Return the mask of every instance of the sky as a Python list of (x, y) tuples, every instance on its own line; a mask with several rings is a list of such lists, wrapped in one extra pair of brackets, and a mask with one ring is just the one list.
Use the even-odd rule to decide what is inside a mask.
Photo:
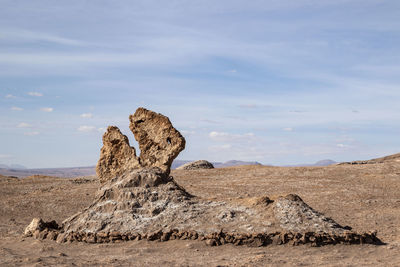
[(187, 160), (205, 159), (211, 161), (244, 160), (276, 165), (310, 163), (323, 159), (342, 161), (372, 158), (400, 152), (400, 0), (332, 0), (200, 1), (142, 1), (62, 0), (58, 1), (0, 0), (0, 164), (21, 164), (30, 168), (88, 166), (96, 164), (102, 144), (101, 137), (108, 125), (117, 125), (137, 149), (137, 144), (129, 128), (128, 116), (141, 106), (166, 115), (186, 139), (186, 148), (177, 158)]

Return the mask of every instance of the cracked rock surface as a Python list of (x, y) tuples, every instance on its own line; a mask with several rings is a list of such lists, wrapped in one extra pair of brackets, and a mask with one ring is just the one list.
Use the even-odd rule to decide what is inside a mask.
[(109, 126), (106, 132), (103, 136), (103, 146), (100, 154), (100, 158), (96, 167), (96, 173), (101, 183), (118, 176), (128, 171), (148, 167), (158, 167), (168, 176), (172, 162), (185, 147), (185, 140), (181, 134), (173, 127), (169, 119), (164, 115), (142, 108), (138, 108), (134, 114), (129, 117), (130, 123), (129, 127), (133, 133), (141, 151), (140, 156), (136, 156), (136, 152), (135, 148), (130, 146), (127, 136), (123, 135), (116, 126)]

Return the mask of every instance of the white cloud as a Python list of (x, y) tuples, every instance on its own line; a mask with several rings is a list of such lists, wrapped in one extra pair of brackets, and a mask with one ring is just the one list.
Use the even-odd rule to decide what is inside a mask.
[(187, 130), (183, 130), (179, 132), (183, 133), (181, 134), (185, 136), (189, 136), (195, 134), (197, 133), (194, 131)]
[(39, 97), (43, 96), (43, 94), (39, 92), (28, 92), (27, 94), (31, 96), (34, 96)]
[(274, 107), (272, 105), (260, 104), (249, 103), (247, 104), (243, 104), (237, 105), (241, 108), (246, 109), (270, 109)]
[(11, 94), (7, 94), (6, 96), (5, 94), (5, 98), (15, 98), (15, 96)]
[(253, 109), (258, 107), (258, 105), (254, 104), (240, 104), (239, 106), (240, 108), (244, 108)]
[(222, 137), (226, 137), (230, 135), (229, 134), (224, 132), (219, 132), (213, 131), (209, 133), (209, 137), (213, 139)]
[(254, 133), (236, 134), (232, 134), (224, 132), (221, 132), (213, 131), (209, 133), (209, 137), (213, 140), (218, 141), (228, 141), (241, 139), (244, 140), (248, 140), (254, 137), (255, 136)]
[(336, 145), (337, 147), (342, 148), (348, 148), (351, 146), (344, 144), (340, 143)]
[(236, 69), (232, 69), (232, 70), (227, 71), (230, 73), (237, 73), (237, 70)]
[(40, 133), (36, 131), (31, 131), (33, 132), (27, 132), (23, 134), (27, 136), (33, 136), (41, 134)]
[(208, 119), (200, 119), (200, 121), (208, 123), (216, 124), (220, 124), (220, 122)]
[(93, 114), (91, 113), (84, 113), (80, 115), (80, 117), (85, 118), (92, 118), (93, 116)]
[(22, 122), (18, 124), (17, 127), (20, 128), (28, 128), (33, 126), (29, 124), (24, 122)]
[(232, 145), (230, 144), (221, 144), (223, 145), (218, 145), (209, 147), (209, 149), (213, 151), (228, 150), (232, 148)]
[(84, 125), (77, 128), (79, 129), (76, 129), (80, 132), (92, 132), (96, 131), (96, 127), (92, 126)]
[(17, 29), (2, 29), (2, 36), (1, 36), (3, 40), (15, 41), (19, 41), (24, 43), (29, 42), (48, 42), (63, 45), (80, 46), (85, 44), (84, 42), (64, 37), (57, 35), (41, 32), (37, 32), (21, 29)]
[(232, 147), (232, 145), (230, 144), (225, 144), (218, 146), (214, 146), (210, 148), (215, 150), (216, 149), (226, 149), (224, 150), (229, 149), (233, 148)]
[(97, 129), (98, 132), (103, 133), (107, 130), (105, 129), (107, 128), (101, 127)]
[(16, 111), (21, 111), (25, 110), (22, 108), (13, 106), (12, 108), (11, 106), (11, 110)]
[(54, 109), (50, 107), (44, 107), (39, 109), (42, 111), (45, 112), (52, 112)]
[(6, 154), (0, 154), (0, 159), (5, 159), (12, 158), (12, 155)]
[(293, 128), (289, 127), (285, 128), (282, 129), (285, 131), (292, 132), (293, 130)]

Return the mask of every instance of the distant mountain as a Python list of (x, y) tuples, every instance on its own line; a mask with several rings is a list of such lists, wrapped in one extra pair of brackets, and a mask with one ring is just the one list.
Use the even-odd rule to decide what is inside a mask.
[(0, 169), (0, 173), (1, 175), (21, 177), (25, 177), (33, 175), (58, 176), (56, 177), (69, 177), (86, 176), (95, 175), (95, 166), (90, 166), (88, 167), (83, 167), (61, 168), (54, 168), (32, 169), (9, 169), (11, 168)]
[(332, 165), (337, 164), (337, 162), (329, 159), (324, 159), (326, 160), (322, 160), (315, 162), (317, 163), (309, 164), (303, 164), (287, 165), (282, 166), (284, 167), (311, 167), (316, 166), (314, 167), (321, 166), (328, 166)]
[(26, 169), (28, 168), (24, 166), (19, 164), (11, 164), (9, 167), (9, 168), (14, 169)]
[(234, 166), (249, 165), (262, 165), (261, 163), (254, 161), (242, 161), (234, 160), (230, 160), (224, 163), (218, 162), (213, 163), (214, 167), (217, 168), (230, 167)]
[(187, 163), (188, 163), (193, 161), (185, 160), (174, 160), (171, 166), (171, 169), (175, 169)]
[(313, 164), (313, 166), (328, 166), (332, 165), (337, 164), (337, 162), (329, 159), (324, 159), (326, 160), (321, 160)]
[[(229, 160), (231, 161), (221, 162), (211, 162), (215, 168), (221, 168), (234, 166), (247, 165), (262, 165), (261, 163), (254, 161), (247, 161)], [(195, 161), (194, 159), (193, 161), (187, 160), (175, 160), (172, 164), (172, 169), (175, 169), (187, 163)]]
[(26, 167), (22, 165), (18, 164), (14, 164), (8, 165), (4, 164), (0, 164), (0, 168), (5, 169), (26, 169)]
[[(0, 168), (0, 175), (21, 177), (25, 177), (35, 175), (55, 176), (60, 177), (68, 177), (87, 176), (96, 175), (95, 166), (80, 167), (62, 168), (49, 168), (31, 169), (27, 169), (20, 165), (13, 165), (9, 166), (1, 163)], [(246, 165), (262, 165), (257, 162), (249, 162), (243, 161), (231, 160), (224, 163), (218, 162), (212, 162), (215, 168), (220, 168), (233, 166)], [(176, 169), (178, 167), (186, 163), (193, 162), (188, 160), (175, 160), (172, 164), (172, 169)], [(14, 166), (14, 168), (10, 167)]]

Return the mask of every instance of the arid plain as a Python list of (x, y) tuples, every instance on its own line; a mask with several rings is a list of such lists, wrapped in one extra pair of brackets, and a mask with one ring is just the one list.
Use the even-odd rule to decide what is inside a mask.
[(152, 241), (129, 241), (117, 243), (93, 244), (78, 242), (60, 244), (53, 241), (22, 237), (24, 229), (34, 217), (60, 222), (91, 204), (99, 184), (98, 179), (94, 176), (70, 178), (43, 177), (39, 176), (20, 179), (1, 176), (0, 197), (0, 265), (5, 266), (139, 266), (148, 265), (171, 266), (264, 266), (268, 265), (285, 266), (398, 266), (400, 261), (400, 164), (395, 158), (381, 163), (349, 165), (336, 165), (325, 167), (290, 167), (244, 166), (204, 170), (173, 170), (171, 176), (190, 193), (204, 199), (234, 202), (241, 198), (263, 196), (274, 197), (291, 193), (298, 194), (309, 205), (343, 225), (349, 225), (356, 231), (363, 232), (376, 230), (384, 245), (329, 245), (320, 247), (281, 245), (273, 245), (256, 248), (228, 244), (215, 247), (206, 246), (205, 241), (174, 240), (166, 242)]

